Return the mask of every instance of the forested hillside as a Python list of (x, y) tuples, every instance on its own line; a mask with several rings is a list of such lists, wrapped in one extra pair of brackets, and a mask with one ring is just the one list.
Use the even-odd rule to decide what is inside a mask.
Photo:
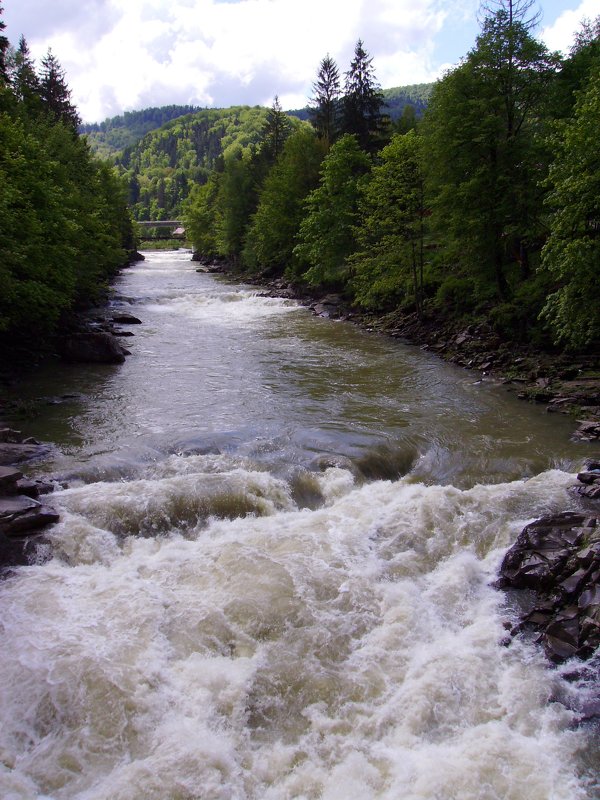
[[(108, 281), (126, 261), (135, 244), (131, 217), (127, 208), (123, 184), (112, 167), (92, 156), (87, 145), (76, 131), (80, 121), (58, 60), (50, 51), (42, 61), (41, 70), (36, 72), (24, 37), (15, 52), (11, 49), (7, 39), (0, 35), (0, 349), (8, 356), (24, 344), (40, 351), (75, 308), (88, 305), (101, 297)], [(0, 34), (4, 26), (0, 17)]]
[(320, 291), (337, 291), (359, 308), (413, 315), (418, 319), (457, 320), (466, 326), (483, 320), (500, 338), (545, 347), (594, 348), (599, 332), (598, 274), (600, 267), (600, 170), (597, 135), (600, 112), (600, 20), (583, 24), (570, 55), (561, 59), (533, 35), (534, 21), (527, 18), (529, 3), (501, 0), (482, 22), (481, 34), (461, 63), (433, 86), (424, 117), (410, 113), (392, 123), (369, 56), (360, 40), (343, 87), (337, 65), (328, 56), (321, 63), (308, 113), (313, 127), (286, 131), (285, 142), (276, 158), (261, 157), (261, 152), (216, 161), (214, 170), (195, 184), (187, 210), (187, 225), (197, 249), (206, 256), (225, 256), (247, 275), (282, 275)]
[(258, 146), (268, 115), (267, 108), (239, 106), (226, 109), (206, 109), (177, 118), (149, 133), (135, 145), (124, 150), (116, 159), (116, 163), (127, 182), (130, 206), (137, 219), (166, 219), (180, 216), (192, 186), (206, 184), (210, 174), (221, 165), (223, 157), (240, 157), (243, 152)]
[(121, 151), (136, 144), (147, 133), (158, 128), (173, 119), (200, 110), (196, 107), (187, 105), (170, 105), (168, 106), (147, 108), (139, 111), (132, 111), (107, 119), (100, 123), (80, 125), (79, 131), (86, 136), (93, 151), (100, 157), (107, 159), (113, 157)]
[[(267, 108), (234, 107), (225, 109), (197, 109), (193, 107), (173, 105), (126, 113), (97, 124), (80, 126), (80, 131), (85, 134), (94, 152), (101, 156), (115, 161), (126, 178), (129, 188), (129, 202), (137, 219), (161, 219), (180, 216), (192, 185), (205, 183), (218, 158), (232, 147), (246, 148), (259, 142), (261, 128), (266, 118)], [(392, 122), (409, 129), (424, 113), (433, 83), (384, 89), (385, 111)], [(311, 112), (309, 106), (303, 109), (285, 112), (288, 116), (304, 121), (309, 120)]]

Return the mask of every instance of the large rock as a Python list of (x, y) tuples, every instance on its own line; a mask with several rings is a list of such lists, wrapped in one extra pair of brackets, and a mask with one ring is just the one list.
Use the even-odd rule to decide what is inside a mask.
[(20, 495), (0, 498), (0, 532), (8, 536), (24, 536), (59, 520), (59, 515), (53, 508), (46, 506), (32, 498)]
[(121, 324), (131, 324), (135, 325), (142, 324), (141, 320), (133, 315), (126, 312), (115, 312), (112, 316), (112, 321)]
[(17, 484), (23, 477), (23, 475), (19, 470), (12, 466), (0, 466), (0, 494), (11, 494), (16, 490)]
[(96, 363), (123, 363), (125, 359), (123, 349), (115, 337), (105, 332), (88, 332), (74, 334), (66, 338), (63, 342), (61, 352), (62, 357), (67, 361), (73, 362)]
[(500, 568), (499, 588), (526, 589), (533, 593), (533, 608), (523, 616), (514, 633), (524, 630), (536, 631), (548, 657), (555, 662), (561, 662), (571, 657), (588, 658), (600, 645), (600, 527), (595, 516), (571, 512), (564, 513), (540, 519), (526, 526), (506, 555)]
[(0, 465), (13, 465), (39, 458), (47, 454), (51, 450), (50, 445), (21, 443), (4, 443), (0, 442)]

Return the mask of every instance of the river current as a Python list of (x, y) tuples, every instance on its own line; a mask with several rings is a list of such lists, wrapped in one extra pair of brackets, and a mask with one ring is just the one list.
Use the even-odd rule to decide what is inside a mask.
[(132, 351), (123, 366), (58, 366), (39, 371), (19, 386), (21, 407), (35, 409), (26, 433), (55, 442), (58, 449), (38, 469), (66, 485), (51, 497), (61, 516), (34, 564), (16, 569), (0, 583), (0, 796), (5, 800), (575, 800), (598, 797), (592, 729), (576, 725), (575, 694), (586, 691), (549, 664), (533, 641), (507, 638), (505, 624), (517, 614), (511, 600), (492, 586), (501, 557), (526, 523), (546, 513), (577, 508), (568, 490), (589, 451), (569, 439), (571, 425), (419, 349), (360, 330), (349, 323), (318, 318), (292, 301), (263, 297), (257, 289), (196, 272), (188, 251), (151, 253), (117, 279), (113, 303), (143, 320), (123, 342)]

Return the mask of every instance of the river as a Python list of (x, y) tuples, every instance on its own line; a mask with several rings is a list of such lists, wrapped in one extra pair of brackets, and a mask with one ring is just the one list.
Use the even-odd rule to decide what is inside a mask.
[(517, 612), (491, 584), (505, 550), (528, 521), (547, 513), (576, 507), (567, 490), (588, 452), (570, 439), (571, 424), (423, 351), (311, 313), (292, 301), (262, 297), (256, 289), (196, 272), (188, 251), (152, 253), (117, 279), (113, 303), (143, 320), (124, 342), (132, 352), (121, 366), (57, 366), (39, 370), (19, 386), (21, 407), (36, 410), (26, 424), (27, 433), (57, 443), (58, 450), (38, 469), (69, 485), (52, 496), (61, 516), (36, 564), (18, 569), (1, 583), (0, 736), (0, 796), (5, 800), (465, 800), (575, 800), (598, 797), (592, 731), (573, 725), (575, 714), (555, 699), (583, 691), (549, 666), (535, 643), (517, 638), (508, 645), (504, 623)]

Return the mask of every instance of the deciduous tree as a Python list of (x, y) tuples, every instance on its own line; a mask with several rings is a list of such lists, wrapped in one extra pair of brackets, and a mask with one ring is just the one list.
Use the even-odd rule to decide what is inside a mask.
[(415, 131), (405, 135), (395, 134), (389, 144), (382, 149), (378, 162), (371, 171), (370, 179), (363, 184), (359, 204), (359, 222), (356, 229), (356, 251), (348, 258), (354, 272), (352, 283), (357, 301), (365, 307), (378, 308), (395, 306), (409, 295), (419, 315), (422, 311), (424, 256), (424, 182), (421, 167), (421, 142)]
[(543, 314), (551, 323), (556, 340), (574, 348), (588, 345), (600, 338), (600, 304), (598, 300), (600, 261), (600, 156), (598, 150), (598, 122), (600, 118), (600, 65), (594, 70), (586, 90), (580, 93), (576, 102), (574, 119), (559, 124), (555, 141), (555, 159), (551, 167), (549, 180), (552, 190), (546, 203), (552, 212), (550, 223), (551, 231), (543, 250), (542, 266), (548, 270), (558, 285), (548, 299)]
[(348, 278), (347, 257), (353, 252), (355, 244), (354, 231), (358, 218), (359, 182), (368, 173), (371, 166), (371, 159), (359, 146), (356, 136), (345, 134), (333, 145), (322, 164), (319, 185), (308, 197), (305, 206), (306, 214), (300, 225), (298, 237), (299, 244), (294, 249), (295, 257), (308, 268), (304, 273), (304, 278), (313, 285), (329, 285), (344, 286)]

